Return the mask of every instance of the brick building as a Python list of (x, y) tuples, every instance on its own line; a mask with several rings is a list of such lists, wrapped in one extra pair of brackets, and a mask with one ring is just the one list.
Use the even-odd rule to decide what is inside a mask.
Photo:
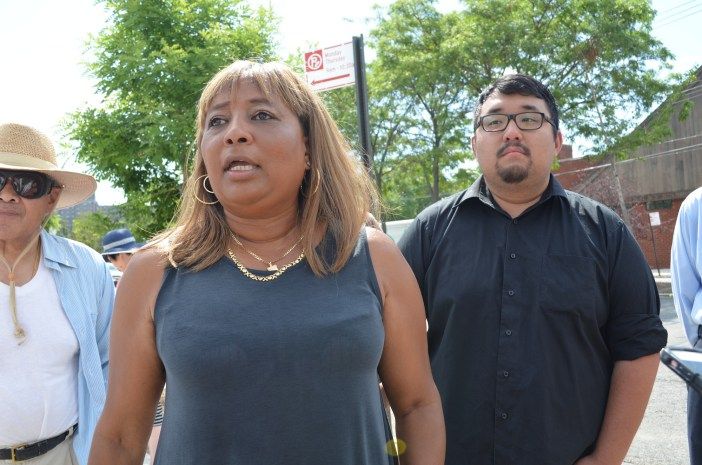
[[(676, 115), (670, 121), (672, 136), (662, 143), (639, 148), (629, 159), (617, 161), (613, 165), (611, 157), (587, 157), (572, 159), (572, 147), (565, 146), (559, 155), (559, 167), (553, 173), (565, 188), (595, 199), (607, 205), (622, 215), (621, 200), (627, 208), (631, 228), (651, 267), (669, 268), (670, 264), (670, 252), (674, 227), (681, 202), (691, 191), (702, 185), (702, 66), (696, 71), (697, 79), (684, 90), (684, 98), (694, 103), (691, 112), (684, 121), (679, 121)], [(619, 176), (622, 198), (620, 201), (615, 174)], [(645, 124), (656, 112), (641, 124)]]
[(73, 221), (78, 217), (85, 214), (100, 212), (112, 217), (116, 217), (118, 214), (114, 206), (102, 206), (97, 203), (94, 194), (82, 202), (73, 206), (59, 210), (56, 213), (61, 217), (63, 230), (65, 230), (61, 233), (70, 236), (73, 228)]

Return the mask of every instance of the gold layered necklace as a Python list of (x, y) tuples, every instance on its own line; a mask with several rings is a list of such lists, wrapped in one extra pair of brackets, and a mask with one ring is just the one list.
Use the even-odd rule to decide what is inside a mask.
[[(236, 244), (241, 247), (244, 251), (257, 260), (262, 263), (267, 264), (267, 271), (276, 272), (280, 271), (276, 263), (280, 261), (286, 257), (300, 244), (303, 239), (303, 235), (300, 236), (298, 240), (279, 257), (274, 260), (266, 260), (261, 257), (252, 251), (246, 248), (236, 235), (232, 231), (232, 236)], [(232, 254), (231, 249), (230, 252), (230, 257)], [(238, 263), (235, 259), (234, 262)]]
[(239, 261), (231, 248), (228, 248), (228, 253), (230, 258), (241, 272), (247, 277), (255, 281), (264, 282), (272, 281), (282, 275), (285, 271), (301, 262), (304, 258), (304, 251), (294, 260), (278, 269), (276, 266), (276, 271), (273, 274), (265, 276), (260, 276), (252, 273), (242, 264)]

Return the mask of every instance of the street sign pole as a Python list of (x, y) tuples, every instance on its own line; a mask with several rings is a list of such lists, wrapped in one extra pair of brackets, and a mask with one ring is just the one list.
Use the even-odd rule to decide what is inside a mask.
[(651, 238), (653, 247), (654, 258), (659, 278), (661, 275), (660, 268), (657, 253), (654, 234), (653, 225), (657, 226), (661, 225), (660, 220), (659, 212), (649, 212), (649, 225), (651, 234)]
[(352, 42), (348, 42), (305, 52), (303, 56), (305, 67), (305, 76), (308, 83), (316, 91), (325, 91), (355, 84), (358, 124), (359, 141), (363, 163), (367, 170), (370, 171), (373, 159), (373, 152), (371, 144), (367, 87), (364, 52), (363, 35), (352, 37)]
[(363, 35), (352, 37), (353, 49), (355, 78), (356, 98), (359, 127), (359, 139), (362, 151), (361, 155), (366, 169), (370, 170), (373, 158), (373, 154), (370, 135), (370, 129), (365, 64), (363, 39)]

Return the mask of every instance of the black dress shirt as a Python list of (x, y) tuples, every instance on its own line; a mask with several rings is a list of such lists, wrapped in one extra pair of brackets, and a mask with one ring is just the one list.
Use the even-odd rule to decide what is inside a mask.
[(432, 205), (422, 212), (406, 231), (399, 244), (420, 284), (427, 312), (429, 351), (433, 374), (442, 398), (447, 431), (446, 465), (569, 465), (593, 450), (603, 420), (613, 366), (617, 360), (631, 360), (657, 352), (666, 344), (667, 334), (659, 318), (659, 299), (651, 271), (632, 235), (613, 211), (589, 198), (564, 190), (553, 176), (540, 201), (513, 220), (493, 201), (481, 176), (469, 189)]

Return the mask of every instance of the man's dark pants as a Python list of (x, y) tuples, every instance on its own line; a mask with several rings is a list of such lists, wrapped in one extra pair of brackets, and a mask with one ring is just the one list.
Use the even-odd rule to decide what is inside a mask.
[[(690, 454), (690, 461), (691, 465), (702, 465), (702, 394), (689, 386), (688, 388), (688, 434)], [(694, 349), (702, 350), (702, 339), (699, 339)], [(702, 325), (700, 328), (702, 334)]]
[(690, 465), (702, 465), (702, 396), (699, 392), (688, 386), (688, 434), (690, 454)]

